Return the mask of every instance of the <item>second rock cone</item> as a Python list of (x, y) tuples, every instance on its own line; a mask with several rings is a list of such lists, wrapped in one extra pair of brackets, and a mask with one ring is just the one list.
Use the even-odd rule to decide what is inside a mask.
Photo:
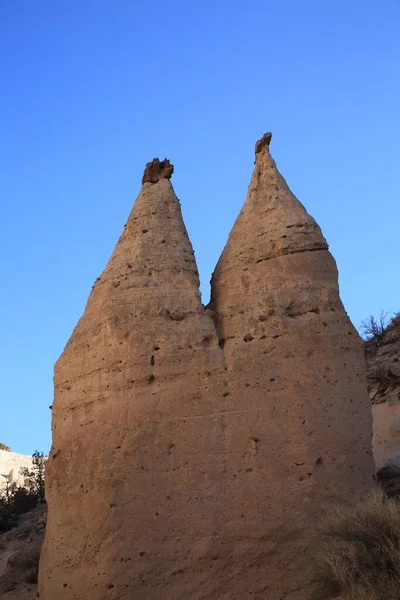
[(47, 532), (40, 563), (39, 587), (41, 600), (122, 600), (153, 600), (204, 597), (196, 595), (201, 586), (209, 599), (213, 583), (209, 576), (220, 541), (221, 524), (218, 503), (221, 493), (223, 464), (215, 459), (224, 449), (222, 415), (226, 390), (223, 357), (213, 323), (201, 304), (198, 276), (193, 252), (182, 218), (179, 202), (168, 179), (173, 171), (168, 161), (154, 161), (146, 167), (145, 177), (153, 182), (144, 183), (119, 241), (104, 271), (95, 284), (84, 312), (55, 368), (55, 397), (53, 407), (53, 441), (46, 478), (46, 495), (49, 506)]
[(313, 528), (321, 517), (342, 502), (353, 501), (372, 487), (373, 462), (371, 448), (371, 407), (366, 387), (365, 366), (362, 342), (347, 316), (339, 297), (337, 268), (318, 225), (291, 192), (269, 153), (270, 134), (266, 134), (256, 145), (256, 164), (246, 200), (213, 275), (210, 308), (215, 312), (217, 330), (225, 357), (230, 391), (225, 424), (226, 455), (230, 456), (225, 501), (226, 545), (232, 552), (230, 571), (237, 584), (235, 594), (228, 598), (267, 598), (271, 600), (309, 600), (314, 592), (316, 573)]

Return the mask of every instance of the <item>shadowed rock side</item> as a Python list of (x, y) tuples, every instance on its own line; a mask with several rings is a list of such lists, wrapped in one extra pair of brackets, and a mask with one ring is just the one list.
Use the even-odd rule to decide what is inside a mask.
[(41, 600), (146, 600), (213, 597), (216, 584), (211, 575), (221, 544), (220, 512), (224, 443), (222, 414), (226, 405), (225, 369), (213, 322), (204, 312), (200, 297), (198, 275), (192, 248), (182, 219), (179, 202), (168, 179), (162, 178), (156, 183), (144, 183), (121, 237), (102, 275), (95, 283), (83, 315), (55, 368), (55, 398), (53, 406), (53, 443), (47, 472), (46, 489), (49, 509), (47, 534), (41, 558), (39, 586)]
[(400, 314), (396, 314), (385, 330), (381, 340), (374, 338), (368, 340), (365, 345), (367, 368), (368, 387), (372, 403), (373, 425), (373, 446), (374, 456), (377, 468), (381, 467), (388, 462), (394, 462), (400, 466)]
[(371, 448), (371, 409), (367, 391), (362, 342), (347, 316), (339, 297), (337, 268), (318, 225), (288, 188), (269, 153), (271, 135), (267, 135), (257, 144), (256, 164), (246, 200), (213, 275), (210, 309), (214, 310), (216, 326), (225, 357), (230, 391), (225, 422), (226, 454), (230, 456), (224, 515), (227, 543), (232, 551), (230, 564), (226, 564), (226, 580), (235, 580), (235, 591), (226, 598), (267, 598), (271, 600), (310, 600), (314, 591), (315, 563), (309, 538), (315, 521), (338, 502), (352, 500), (372, 487), (373, 463)]
[(142, 184), (149, 183), (157, 183), (159, 180), (164, 178), (169, 179), (171, 178), (174, 170), (174, 167), (167, 158), (162, 161), (155, 157), (151, 162), (147, 163), (144, 172), (142, 179)]

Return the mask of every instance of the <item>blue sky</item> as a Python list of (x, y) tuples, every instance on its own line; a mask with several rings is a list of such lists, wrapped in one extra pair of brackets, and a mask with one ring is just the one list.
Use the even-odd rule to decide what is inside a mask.
[(205, 0), (194, 2), (172, 0), (158, 4), (135, 0), (0, 0), (0, 179), (1, 217), (0, 254), (2, 282), (0, 300), (2, 342), (0, 346), (1, 402), (0, 440), (22, 453), (49, 449), (53, 367), (84, 307), (93, 282), (102, 270), (118, 238), (139, 189), (143, 165), (154, 157), (168, 157), (175, 165), (174, 184), (197, 257), (205, 303), (208, 298), (209, 278), (244, 199), (253, 166), (253, 144), (265, 131), (273, 130), (272, 153), (292, 189), (321, 226), (339, 266), (342, 299), (356, 327), (368, 314), (379, 314), (380, 309), (400, 310), (399, 248), (400, 78), (400, 0)]

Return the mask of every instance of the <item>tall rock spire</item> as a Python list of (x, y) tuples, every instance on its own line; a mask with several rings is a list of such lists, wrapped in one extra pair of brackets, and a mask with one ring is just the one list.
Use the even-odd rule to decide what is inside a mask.
[(146, 165), (142, 188), (110, 260), (93, 288), (84, 312), (54, 370), (53, 443), (48, 463), (46, 488), (49, 510), (46, 538), (40, 562), (39, 587), (41, 600), (240, 600), (251, 597), (272, 600), (309, 600), (314, 589), (314, 560), (309, 539), (316, 519), (340, 501), (351, 501), (372, 484), (371, 411), (366, 387), (362, 344), (339, 299), (336, 265), (318, 226), (286, 185), (269, 153), (270, 133), (256, 145), (256, 164), (246, 201), (212, 277), (212, 301), (208, 311), (201, 304), (196, 264), (177, 200), (170, 182), (173, 168), (169, 161), (156, 159)]
[(236, 221), (212, 278), (211, 308), (214, 312), (217, 330), (225, 357), (230, 390), (225, 427), (226, 450), (231, 476), (227, 479), (225, 523), (229, 521), (229, 542), (247, 577), (236, 576), (238, 598), (262, 594), (270, 600), (309, 600), (313, 591), (314, 563), (309, 535), (317, 518), (340, 502), (353, 500), (372, 486), (373, 462), (371, 452), (371, 409), (366, 387), (364, 359), (361, 340), (346, 314), (339, 297), (337, 268), (318, 225), (292, 193), (278, 171), (269, 151), (271, 134), (267, 134), (256, 144), (256, 162), (246, 201)]
[(146, 166), (141, 190), (115, 249), (104, 271), (94, 285), (84, 312), (54, 369), (55, 397), (53, 407), (53, 443), (48, 463), (46, 491), (49, 507), (48, 528), (41, 559), (39, 585), (41, 600), (121, 600), (157, 600), (196, 596), (196, 590), (206, 571), (209, 578), (221, 527), (217, 505), (221, 492), (223, 464), (216, 459), (223, 451), (224, 445), (222, 416), (226, 390), (223, 357), (213, 323), (201, 304), (198, 275), (194, 255), (182, 218), (179, 202), (169, 181), (173, 168), (169, 161), (155, 160)]

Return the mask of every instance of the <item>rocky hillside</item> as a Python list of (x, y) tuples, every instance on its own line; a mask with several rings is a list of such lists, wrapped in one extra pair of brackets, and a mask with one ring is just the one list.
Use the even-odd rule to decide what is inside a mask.
[(5, 482), (5, 478), (9, 476), (11, 471), (13, 472), (13, 479), (19, 483), (23, 483), (23, 478), (20, 474), (20, 467), (32, 469), (32, 457), (27, 455), (17, 453), (10, 451), (0, 449), (0, 490)]
[(372, 404), (374, 427), (374, 454), (377, 468), (389, 461), (400, 462), (400, 314), (397, 314), (385, 329), (381, 335), (375, 336), (366, 342), (366, 351), (368, 386)]
[(385, 402), (393, 395), (393, 391), (400, 386), (400, 314), (397, 314), (383, 332), (381, 339), (372, 338), (366, 342), (367, 373), (372, 400), (374, 404)]
[[(24, 468), (37, 473), (37, 467), (30, 456), (1, 449), (0, 454), (0, 598), (6, 600), (31, 600), (36, 597), (38, 564), (47, 519), (46, 514), (48, 505), (44, 504), (35, 505), (38, 501), (37, 488), (31, 486), (35, 484), (35, 479), (27, 478), (20, 474), (20, 469)], [(20, 487), (16, 488), (15, 485), (24, 487), (25, 492), (21, 491)]]
[(19, 517), (18, 526), (5, 533), (0, 534), (0, 599), (5, 600), (32, 600), (37, 597), (37, 584), (38, 566), (41, 547), (43, 542), (46, 523), (46, 516), (47, 506), (43, 503), (31, 511)]

